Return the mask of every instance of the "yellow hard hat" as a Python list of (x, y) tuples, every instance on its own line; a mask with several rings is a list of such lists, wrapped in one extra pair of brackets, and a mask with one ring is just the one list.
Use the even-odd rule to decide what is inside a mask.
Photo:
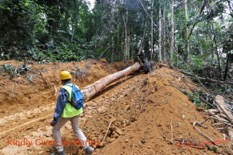
[(60, 79), (63, 80), (67, 80), (72, 78), (71, 74), (67, 71), (62, 71), (60, 74)]

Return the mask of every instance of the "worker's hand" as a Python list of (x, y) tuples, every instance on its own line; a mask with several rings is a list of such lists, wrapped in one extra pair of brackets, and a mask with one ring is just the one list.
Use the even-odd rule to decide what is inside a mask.
[(55, 120), (51, 121), (50, 125), (53, 126), (55, 126), (56, 122), (54, 121)]

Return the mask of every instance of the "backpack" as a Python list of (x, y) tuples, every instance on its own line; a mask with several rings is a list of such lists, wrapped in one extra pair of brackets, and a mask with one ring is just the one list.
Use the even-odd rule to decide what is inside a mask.
[[(84, 101), (84, 97), (82, 93), (78, 87), (79, 86), (77, 86), (73, 84), (69, 85), (71, 84), (68, 84), (64, 86), (68, 86), (72, 88), (71, 93), (71, 100), (70, 102), (68, 97), (68, 102), (76, 109), (84, 108), (83, 107)], [(68, 88), (62, 87), (65, 89), (69, 92), (67, 89)]]

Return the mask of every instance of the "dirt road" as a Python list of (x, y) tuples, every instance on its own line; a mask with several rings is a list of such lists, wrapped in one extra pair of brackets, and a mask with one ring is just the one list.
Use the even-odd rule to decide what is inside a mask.
[[(149, 74), (137, 74), (128, 76), (116, 81), (111, 84), (101, 93), (93, 99), (86, 103), (85, 113), (80, 120), (80, 125), (87, 136), (92, 146), (96, 148), (95, 155), (134, 155), (148, 154), (152, 155), (161, 154), (226, 154), (230, 152), (229, 146), (229, 142), (225, 141), (218, 146), (212, 146), (204, 136), (197, 132), (193, 127), (193, 122), (203, 120), (205, 116), (203, 111), (198, 111), (194, 104), (190, 102), (187, 96), (183, 94), (180, 90), (184, 90), (190, 93), (190, 87), (196, 89), (197, 87), (188, 79), (181, 74), (168, 68), (159, 68)], [(103, 60), (99, 61), (90, 60), (85, 62), (71, 63), (31, 64), (31, 68), (29, 72), (24, 75), (18, 76), (10, 80), (7, 73), (1, 73), (0, 85), (2, 88), (0, 91), (0, 112), (1, 116), (0, 121), (0, 154), (11, 155), (23, 155), (27, 154), (38, 155), (48, 155), (54, 152), (50, 123), (54, 109), (56, 96), (60, 85), (58, 77), (60, 71), (68, 69), (77, 75), (72, 80), (82, 88), (109, 74), (125, 68), (128, 64), (119, 63), (113, 64), (109, 64)], [(83, 153), (74, 137), (70, 124), (68, 122), (62, 130), (63, 140), (67, 154), (80, 155)], [(223, 136), (211, 126), (211, 122), (204, 123), (208, 128), (198, 127), (201, 131), (216, 141), (223, 139)], [(6, 62), (1, 62), (0, 65), (6, 63), (18, 66), (21, 62), (11, 61)], [(29, 82), (28, 77), (32, 75), (37, 75)], [(100, 146), (101, 141), (105, 144)], [(210, 147), (217, 148), (211, 150)], [(204, 143), (209, 145), (201, 145)]]

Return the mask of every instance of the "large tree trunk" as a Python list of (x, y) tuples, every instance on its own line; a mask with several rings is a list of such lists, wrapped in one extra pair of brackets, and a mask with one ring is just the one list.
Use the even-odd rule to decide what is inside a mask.
[(166, 48), (166, 24), (170, 24), (168, 23), (166, 23), (166, 1), (163, 1), (163, 7), (162, 22), (163, 27), (162, 32), (162, 43), (161, 47), (162, 45), (161, 53), (162, 51), (162, 55), (161, 57), (162, 61), (167, 60), (167, 55), (166, 51), (167, 53)]
[(125, 37), (124, 35), (125, 42), (124, 45), (125, 45), (124, 50), (124, 60), (128, 60), (129, 58), (130, 53), (129, 55), (130, 51), (130, 40), (128, 26), (128, 11), (126, 11), (126, 13), (125, 18), (123, 15), (124, 26), (125, 32), (124, 30), (125, 34), (124, 32)]
[(189, 56), (190, 52), (189, 45), (189, 40), (188, 35), (189, 29), (187, 23), (189, 19), (188, 12), (188, 1), (186, 0), (184, 0), (184, 4), (185, 18), (185, 51), (186, 49), (185, 54), (185, 60), (189, 65)]
[(151, 1), (151, 37), (150, 44), (151, 48), (150, 46), (151, 52), (151, 58), (149, 59), (153, 60), (154, 54), (154, 43), (153, 39), (154, 37), (153, 32), (154, 34), (153, 27), (154, 19), (153, 21), (154, 16), (153, 18), (153, 13), (154, 1)]
[(85, 101), (87, 101), (89, 100), (104, 89), (107, 85), (114, 81), (130, 74), (136, 71), (140, 68), (140, 64), (138, 62), (133, 65), (121, 71), (114, 73), (102, 78), (101, 79), (97, 81), (92, 84), (85, 87), (81, 90), (84, 95)]
[[(142, 50), (144, 47), (143, 48), (144, 44), (143, 46), (146, 34), (147, 24), (146, 20), (144, 20), (143, 29), (144, 27), (143, 35), (141, 39), (141, 43), (140, 44), (138, 52), (137, 50), (137, 55), (139, 55), (142, 51)], [(145, 19), (145, 18), (144, 17), (144, 19)]]
[(170, 11), (171, 9), (171, 25), (170, 40), (170, 63), (173, 67), (173, 65), (174, 57), (173, 59), (174, 53), (174, 8), (173, 4), (174, 6), (174, 2), (175, 1), (171, 0)]
[[(159, 9), (159, 36), (158, 41), (159, 39), (158, 43), (159, 42), (158, 48), (159, 56), (158, 57), (159, 61), (162, 61), (162, 11), (160, 6)], [(161, 0), (159, 2), (159, 4), (161, 4)]]

